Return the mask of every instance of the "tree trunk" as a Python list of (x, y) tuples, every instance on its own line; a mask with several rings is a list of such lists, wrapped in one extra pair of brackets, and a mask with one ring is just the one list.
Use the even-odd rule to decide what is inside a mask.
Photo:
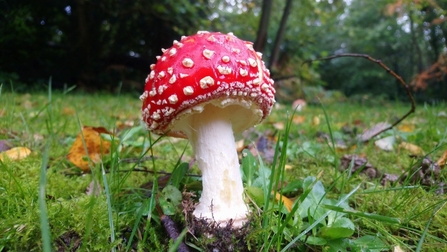
[(270, 68), (276, 65), (279, 56), (280, 48), (285, 31), (287, 20), (290, 14), (290, 13), (292, 6), (292, 0), (287, 0), (283, 13), (280, 24), (275, 40), (269, 62), (267, 67)]
[(269, 23), (271, 8), (272, 10), (272, 4), (273, 0), (263, 0), (260, 22), (255, 43), (254, 44), (254, 49), (259, 52), (263, 52), (264, 51), (267, 39), (268, 23)]

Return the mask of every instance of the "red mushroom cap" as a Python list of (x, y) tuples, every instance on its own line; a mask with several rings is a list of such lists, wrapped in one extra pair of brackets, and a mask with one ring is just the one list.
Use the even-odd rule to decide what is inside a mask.
[[(232, 105), (238, 105), (250, 110), (251, 115), (244, 123), (237, 119), (233, 123), (233, 130), (241, 131), (262, 121), (270, 112), (275, 101), (274, 97), (275, 91), (270, 74), (261, 58), (262, 54), (255, 52), (251, 42), (240, 40), (231, 33), (225, 34), (214, 32), (199, 32), (194, 35), (182, 38), (180, 42), (175, 41), (170, 49), (162, 49), (163, 54), (157, 57), (157, 63), (151, 66), (151, 71), (146, 80), (145, 92), (139, 98), (143, 101), (142, 112), (142, 117), (149, 130), (159, 134), (164, 134), (173, 128), (175, 122), (192, 113), (200, 113), (206, 104), (210, 103), (220, 107), (226, 107)], [(245, 113), (242, 117), (248, 117)]]

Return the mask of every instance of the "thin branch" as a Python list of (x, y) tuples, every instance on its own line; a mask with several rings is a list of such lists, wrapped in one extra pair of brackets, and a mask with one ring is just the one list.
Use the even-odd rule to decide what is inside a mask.
[(381, 67), (386, 70), (386, 72), (392, 75), (404, 88), (410, 100), (411, 104), (411, 109), (407, 113), (397, 120), (392, 124), (390, 126), (383, 129), (370, 137), (372, 138), (384, 132), (393, 128), (402, 121), (410, 115), (410, 114), (415, 112), (416, 107), (415, 102), (409, 87), (402, 78), (388, 67), (380, 60), (375, 59), (370, 56), (366, 54), (344, 53), (342, 54), (338, 54), (327, 57), (321, 58), (314, 60), (307, 60), (302, 64), (309, 63), (316, 61), (327, 60), (331, 60), (336, 58), (349, 57), (363, 58), (368, 60), (377, 64)]

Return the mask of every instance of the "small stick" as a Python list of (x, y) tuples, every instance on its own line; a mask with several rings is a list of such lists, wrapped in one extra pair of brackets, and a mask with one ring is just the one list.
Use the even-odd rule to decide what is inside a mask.
[[(168, 216), (164, 214), (160, 206), (157, 203), (156, 208), (156, 210), (160, 216), (160, 219), (166, 231), (169, 236), (174, 242), (179, 238), (180, 232), (179, 232), (177, 227), (173, 220)], [(177, 252), (189, 252), (189, 250), (186, 244), (182, 241), (181, 241), (178, 248)], [(158, 202), (158, 198), (157, 196), (157, 200)]]
[(411, 109), (404, 115), (388, 127), (381, 130), (374, 134), (371, 139), (376, 136), (384, 132), (393, 128), (394, 127), (410, 115), (410, 114), (415, 112), (416, 106), (411, 92), (409, 87), (401, 77), (384, 64), (383, 64), (381, 60), (377, 60), (366, 54), (344, 53), (338, 54), (326, 57), (315, 59), (317, 60), (307, 60), (302, 64), (309, 63), (315, 61), (326, 60), (330, 60), (335, 58), (348, 57), (352, 57), (363, 58), (375, 63), (376, 63), (381, 67), (386, 70), (386, 72), (390, 74), (404, 87), (409, 98), (411, 103)]

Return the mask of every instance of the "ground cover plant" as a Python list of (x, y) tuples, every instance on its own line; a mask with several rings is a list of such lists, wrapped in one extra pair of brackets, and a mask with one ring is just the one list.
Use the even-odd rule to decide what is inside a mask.
[(382, 122), (393, 122), (408, 110), (408, 104), (393, 102), (378, 104), (372, 99), (354, 103), (334, 102), (308, 106), (302, 112), (295, 112), (289, 104), (278, 104), (265, 122), (243, 133), (238, 142), (246, 198), (252, 212), (250, 225), (238, 232), (222, 229), (222, 233), (209, 237), (200, 234), (215, 226), (191, 226), (189, 220), (192, 209), (200, 194), (200, 176), (193, 159), (191, 148), (186, 140), (152, 135), (140, 123), (140, 102), (137, 95), (83, 94), (70, 90), (54, 92), (49, 88), (44, 92), (29, 94), (18, 93), (9, 87), (2, 86), (0, 97), (0, 147), (2, 151), (0, 165), (0, 251), (107, 251), (187, 251), (207, 251), (214, 247), (224, 250), (277, 251), (442, 251), (447, 249), (445, 178), (444, 166), (447, 147), (447, 120), (445, 104), (420, 104), (416, 112), (395, 128), (367, 141), (360, 141), (358, 135)]

